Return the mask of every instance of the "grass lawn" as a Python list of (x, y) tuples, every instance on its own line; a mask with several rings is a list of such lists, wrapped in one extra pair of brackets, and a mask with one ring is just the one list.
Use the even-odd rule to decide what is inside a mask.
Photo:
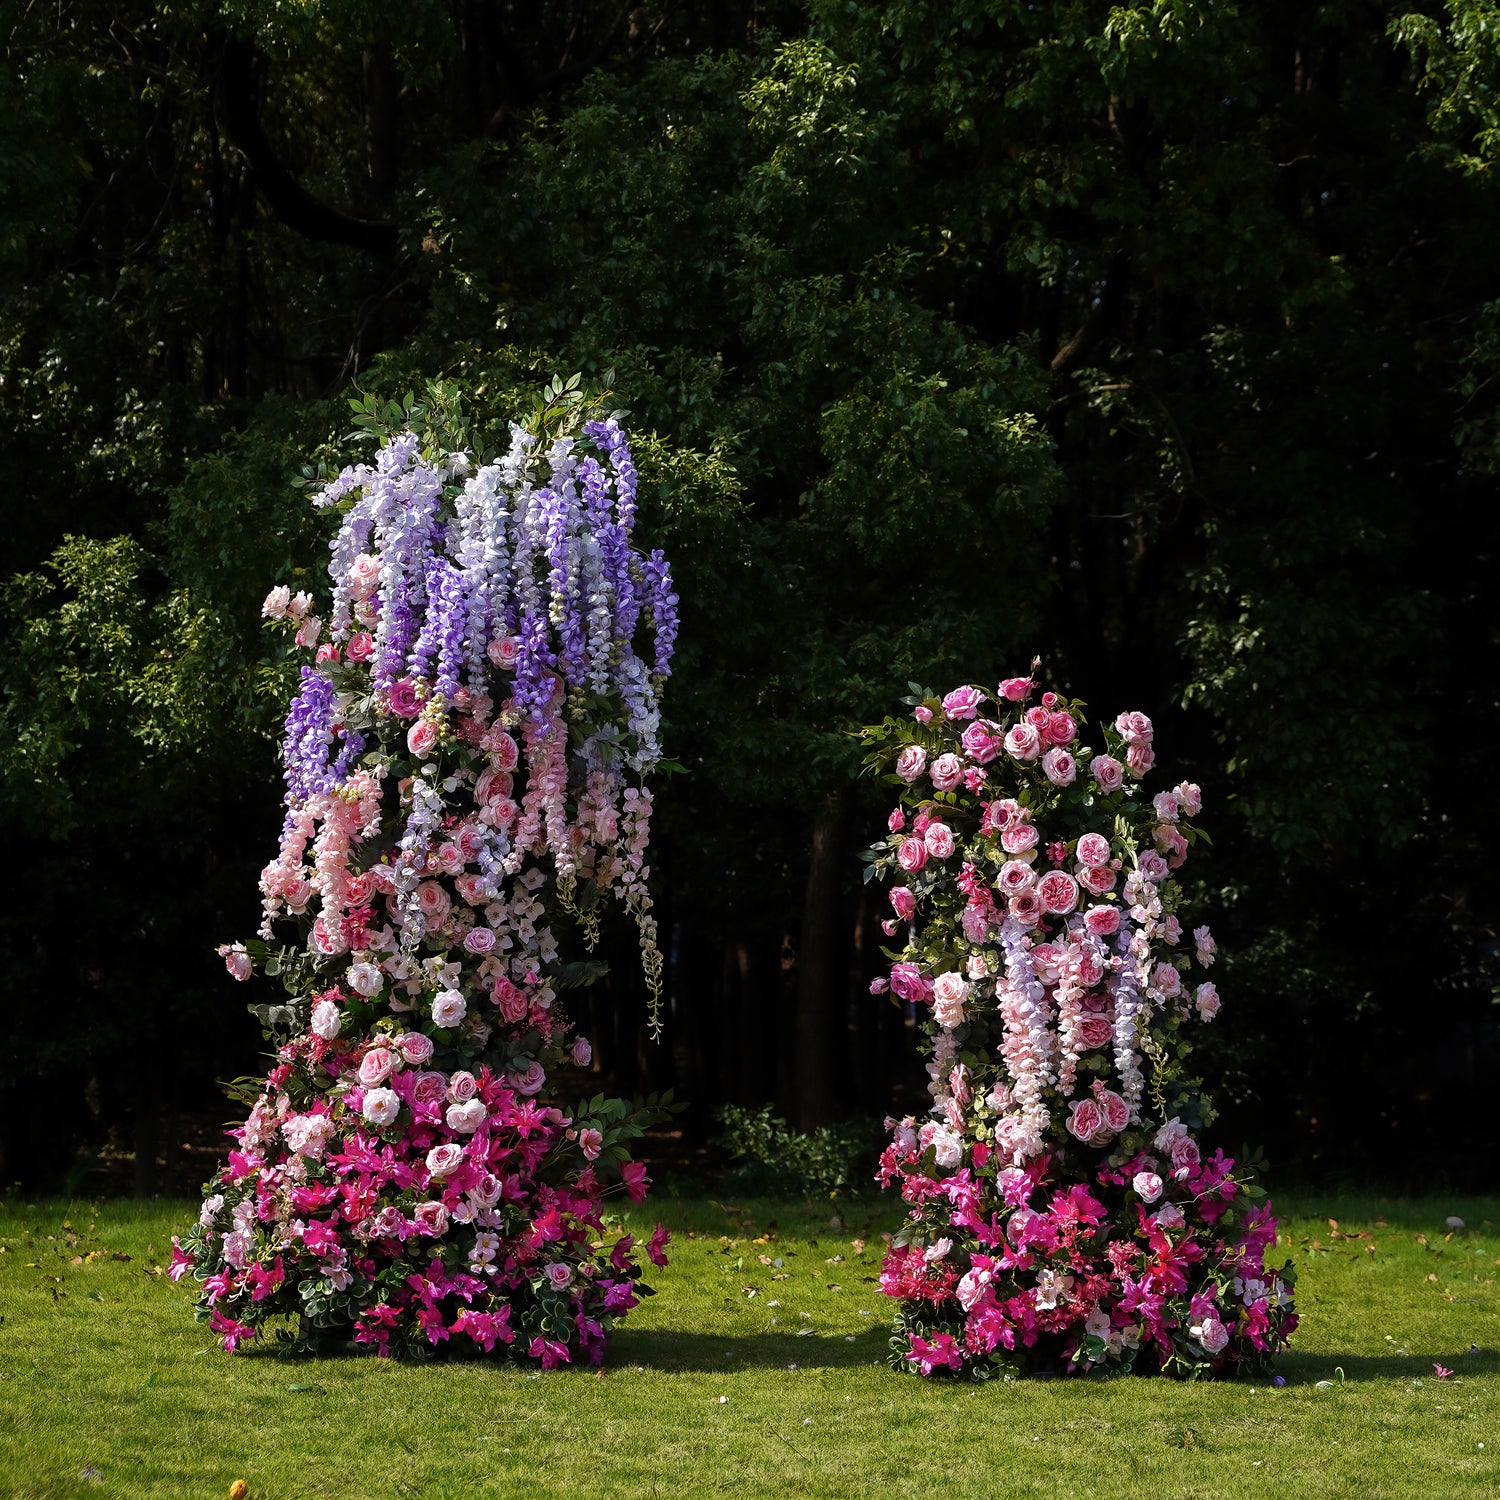
[[(897, 1376), (884, 1366), (888, 1313), (873, 1281), (890, 1210), (852, 1210), (846, 1227), (801, 1206), (663, 1198), (650, 1204), (674, 1229), (672, 1266), (654, 1279), (662, 1294), (636, 1312), (614, 1339), (604, 1372), (564, 1370), (542, 1375), (472, 1363), (411, 1367), (360, 1357), (288, 1362), (260, 1353), (225, 1356), (188, 1313), (190, 1293), (161, 1276), (171, 1232), (195, 1211), (188, 1203), (0, 1204), (0, 1495), (220, 1496), (243, 1477), (252, 1498), (428, 1496), (928, 1496), (1189, 1495), (1202, 1497), (1482, 1495), (1500, 1491), (1500, 1332), (1496, 1326), (1500, 1200), (1344, 1198), (1283, 1200), (1297, 1262), (1302, 1326), (1282, 1367), (1284, 1389), (1226, 1383), (1189, 1386), (1150, 1379), (963, 1384)], [(1462, 1215), (1469, 1227), (1448, 1235), (1447, 1215)]]

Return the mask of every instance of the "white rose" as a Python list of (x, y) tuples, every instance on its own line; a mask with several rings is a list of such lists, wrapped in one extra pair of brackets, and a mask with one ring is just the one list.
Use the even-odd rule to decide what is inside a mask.
[(382, 988), (383, 978), (379, 967), (369, 962), (362, 962), (351, 965), (347, 975), (350, 986), (359, 994), (366, 997), (373, 996)]
[(440, 993), (434, 1001), (432, 1007), (432, 1017), (435, 1023), (443, 1027), (455, 1027), (464, 1019), (467, 1012), (466, 1001), (458, 991), (449, 989)]
[(375, 1088), (365, 1094), (362, 1106), (362, 1114), (365, 1119), (378, 1127), (383, 1127), (393, 1122), (399, 1113), (401, 1100), (393, 1090), (386, 1088)]
[(313, 1008), (311, 1014), (311, 1030), (323, 1040), (331, 1040), (339, 1034), (342, 1024), (342, 1014), (337, 1005), (329, 1000), (321, 1000)]
[(487, 1111), (483, 1101), (477, 1098), (472, 1098), (461, 1104), (453, 1104), (448, 1107), (445, 1118), (448, 1128), (458, 1134), (471, 1134), (483, 1124), (487, 1117)]

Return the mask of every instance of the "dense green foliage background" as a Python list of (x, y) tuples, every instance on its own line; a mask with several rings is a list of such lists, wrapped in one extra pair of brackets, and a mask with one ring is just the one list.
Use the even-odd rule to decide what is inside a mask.
[(290, 483), (307, 460), (344, 461), (345, 396), (458, 381), (475, 421), (497, 424), (552, 371), (615, 372), (641, 446), (644, 533), (674, 559), (685, 611), (670, 742), (690, 770), (663, 794), (657, 884), (673, 948), (667, 1046), (643, 1042), (643, 996), (622, 976), (587, 1002), (602, 1063), (622, 1088), (674, 1082), (699, 1108), (777, 1101), (804, 1124), (886, 1108), (916, 1067), (899, 1011), (865, 993), (879, 959), (879, 911), (852, 855), (884, 817), (844, 731), (887, 711), (912, 677), (937, 688), (1019, 672), (1040, 652), (1048, 679), (1108, 713), (1139, 706), (1156, 718), (1165, 765), (1203, 782), (1216, 846), (1197, 866), (1223, 954), (1224, 1011), (1201, 1060), (1218, 1085), (1223, 1131), (1306, 1173), (1481, 1180), (1500, 1135), (1485, 1083), (1495, 1063), (1496, 627), (1489, 586), (1496, 558), (1500, 3), (872, 0), (624, 2), (69, 0), (49, 8), (0, 4), (0, 455), (9, 519), (0, 768), (11, 891), (0, 926), (9, 1044), (0, 1057), (0, 1178), (45, 1180), (107, 1138), (135, 1146), (140, 1189), (186, 1113), (216, 1107), (211, 1078), (253, 1069), (259, 1038), (211, 947), (252, 930), (276, 819), (275, 736), (287, 670), (256, 619), (267, 586), (316, 577), (323, 530)]

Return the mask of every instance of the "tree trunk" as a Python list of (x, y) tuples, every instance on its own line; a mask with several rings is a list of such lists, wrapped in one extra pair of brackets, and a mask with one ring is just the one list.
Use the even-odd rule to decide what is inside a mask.
[(829, 1121), (836, 1101), (831, 1076), (832, 1044), (845, 972), (840, 916), (841, 866), (843, 847), (843, 793), (839, 790), (825, 797), (814, 818), (798, 957), (797, 1010), (795, 1025), (795, 1113), (798, 1125), (804, 1129)]

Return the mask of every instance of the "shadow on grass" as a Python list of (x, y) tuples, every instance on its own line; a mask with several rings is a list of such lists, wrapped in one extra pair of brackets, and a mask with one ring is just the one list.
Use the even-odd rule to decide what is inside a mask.
[(663, 1371), (723, 1373), (744, 1370), (853, 1368), (883, 1361), (890, 1330), (882, 1326), (853, 1337), (798, 1336), (794, 1333), (730, 1336), (671, 1330), (622, 1330), (611, 1338), (605, 1363), (612, 1367), (639, 1366)]
[(1444, 1350), (1433, 1353), (1389, 1353), (1377, 1355), (1317, 1354), (1293, 1350), (1277, 1357), (1276, 1370), (1291, 1386), (1329, 1379), (1338, 1381), (1337, 1370), (1342, 1370), (1344, 1383), (1394, 1379), (1401, 1380), (1419, 1379), (1436, 1381), (1434, 1366), (1439, 1365), (1451, 1371), (1451, 1379), (1500, 1376), (1500, 1350), (1489, 1348), (1473, 1348), (1469, 1350)]

